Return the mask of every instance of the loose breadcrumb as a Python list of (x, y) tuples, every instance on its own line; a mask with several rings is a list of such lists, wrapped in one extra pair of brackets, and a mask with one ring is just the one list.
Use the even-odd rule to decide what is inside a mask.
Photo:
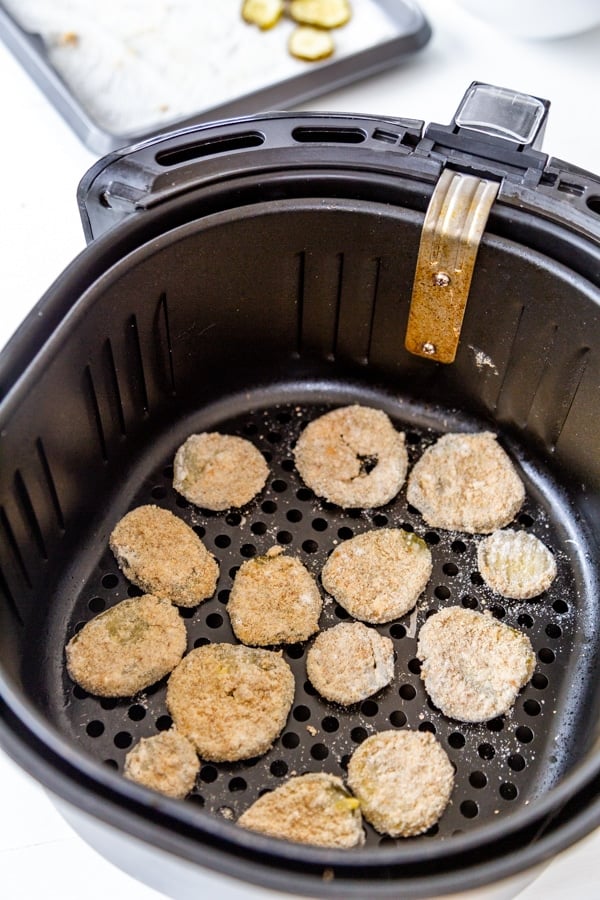
[(350, 848), (363, 845), (365, 840), (359, 803), (347, 790), (339, 777), (324, 773), (311, 773), (291, 778), (274, 790), (262, 796), (243, 813), (237, 822), (242, 827), (287, 840), (310, 845), (339, 848)]
[(313, 577), (298, 559), (283, 555), (283, 548), (273, 547), (264, 555), (244, 562), (236, 574), (227, 607), (235, 636), (244, 643), (255, 646), (264, 646), (305, 641), (317, 631), (322, 607), (321, 595)]
[(233, 761), (258, 756), (266, 752), (283, 729), (293, 702), (295, 683), (292, 671), (280, 654), (267, 650), (223, 643), (203, 646), (190, 652), (170, 676), (167, 691), (167, 705), (177, 729), (193, 742), (201, 758), (210, 761)]
[(493, 590), (510, 599), (529, 599), (538, 595), (547, 589), (556, 577), (557, 569), (555, 558), (545, 545), (535, 536), (526, 532), (509, 529), (495, 532), (480, 543), (477, 549), (478, 568), (485, 581)]
[(408, 503), (416, 507), (430, 526), (473, 533), (488, 533), (509, 523), (522, 505), (525, 495), (524, 486), (509, 457), (496, 441), (496, 436), (489, 431), (476, 434), (446, 434), (426, 450), (411, 472), (408, 480), (407, 495)]
[(389, 418), (383, 411), (356, 405), (336, 409), (311, 422), (300, 435), (294, 451), (296, 466), (305, 483), (319, 495), (342, 507), (372, 508), (384, 505), (395, 497), (404, 483), (407, 469), (407, 457), (404, 434), (395, 430)]
[(191, 435), (177, 451), (175, 456), (173, 485), (176, 490), (192, 503), (209, 510), (220, 511), (233, 507), (242, 507), (253, 499), (265, 485), (269, 472), (265, 459), (256, 447), (249, 441), (241, 437), (213, 432)]
[(359, 622), (343, 622), (318, 635), (308, 652), (306, 662), (308, 678), (320, 695), (330, 701), (345, 705), (356, 703), (378, 692), (392, 681), (394, 674), (394, 652), (392, 640)]
[(353, 617), (371, 623), (384, 623), (400, 617), (412, 609), (426, 586), (432, 572), (432, 555), (425, 541), (413, 533), (398, 529), (377, 529), (356, 536), (342, 543), (334, 550), (323, 568), (321, 576), (324, 587)]
[(423, 833), (440, 819), (449, 801), (454, 782), (454, 769), (447, 755), (435, 737), (430, 732), (386, 731), (367, 738), (352, 755), (348, 767), (348, 784), (360, 802), (363, 816), (378, 832), (397, 837), (410, 837)]
[(148, 594), (123, 601), (92, 619), (66, 645), (67, 670), (72, 679), (89, 693), (104, 697), (129, 697), (160, 680), (177, 666), (185, 652), (187, 640), (185, 625), (178, 612), (169, 601)]
[(531, 678), (535, 665), (535, 655), (529, 638), (521, 632), (495, 619), (490, 615), (459, 607), (449, 607), (430, 617), (420, 629), (416, 656), (422, 661), (421, 675), (427, 692), (433, 702), (446, 715), (464, 722), (481, 722), (505, 714), (512, 706), (520, 690)]
[(200, 767), (200, 762), (192, 743), (175, 729), (170, 729), (159, 733), (149, 738), (143, 738), (125, 755), (124, 776), (129, 779), (170, 797), (184, 799), (194, 786)]
[(165, 598), (182, 607), (194, 607), (214, 593), (219, 572), (218, 564), (192, 529), (182, 520), (169, 511), (153, 505), (147, 505), (136, 508), (122, 518), (114, 529), (110, 537), (110, 546), (119, 566), (127, 578), (143, 590)]

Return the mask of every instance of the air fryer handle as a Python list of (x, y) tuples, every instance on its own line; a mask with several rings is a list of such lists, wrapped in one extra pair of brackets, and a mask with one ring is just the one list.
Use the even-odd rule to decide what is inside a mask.
[(520, 152), (541, 149), (550, 105), (550, 101), (515, 91), (474, 81), (465, 93), (457, 111), (454, 116), (452, 125), (453, 131), (467, 138), (471, 135), (487, 136), (494, 142), (505, 140), (517, 145)]
[(450, 124), (446, 126), (434, 123), (430, 124), (425, 131), (425, 138), (433, 142), (437, 152), (445, 152), (452, 161), (459, 162), (462, 156), (481, 161), (480, 165), (485, 169), (485, 164), (500, 164), (505, 175), (514, 173), (520, 179), (527, 170), (541, 171), (545, 168), (548, 156), (540, 152), (550, 106), (550, 101), (512, 90), (474, 81), (466, 91)]

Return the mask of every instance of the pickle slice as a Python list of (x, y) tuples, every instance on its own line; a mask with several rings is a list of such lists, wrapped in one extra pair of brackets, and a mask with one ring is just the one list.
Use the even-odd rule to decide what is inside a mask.
[(244, 20), (250, 24), (254, 24), (264, 30), (270, 29), (277, 24), (284, 10), (284, 0), (244, 0), (241, 13)]
[(347, 23), (351, 16), (351, 8), (347, 0), (292, 0), (289, 7), (290, 17), (300, 24), (313, 26), (326, 29), (337, 28)]
[(335, 49), (335, 45), (330, 33), (327, 31), (309, 26), (298, 26), (292, 33), (289, 38), (288, 47), (290, 54), (297, 58), (309, 61), (316, 61), (324, 59), (332, 55)]

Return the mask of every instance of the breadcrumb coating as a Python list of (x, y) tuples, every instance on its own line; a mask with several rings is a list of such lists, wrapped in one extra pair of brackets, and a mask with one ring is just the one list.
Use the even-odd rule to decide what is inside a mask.
[(169, 601), (147, 594), (123, 601), (92, 619), (66, 645), (67, 670), (74, 681), (91, 694), (104, 697), (129, 697), (158, 681), (173, 670), (181, 660), (186, 648), (187, 635), (184, 623), (177, 610)]
[(219, 573), (218, 564), (191, 527), (171, 512), (154, 505), (145, 505), (132, 510), (119, 521), (110, 536), (110, 547), (125, 576), (143, 590), (165, 598), (181, 607), (193, 607), (214, 594)]
[(317, 585), (313, 577), (299, 560), (283, 554), (282, 547), (273, 547), (264, 555), (244, 562), (236, 574), (227, 607), (235, 636), (244, 643), (253, 646), (268, 646), (305, 641), (318, 630), (318, 623), (322, 608), (322, 599)]
[(366, 532), (343, 542), (333, 551), (322, 570), (321, 577), (324, 588), (355, 618), (374, 624), (389, 622), (400, 617), (412, 609), (426, 586), (432, 572), (432, 555), (425, 541), (413, 533), (398, 529), (385, 528)]
[(213, 432), (191, 435), (177, 451), (174, 460), (173, 488), (192, 503), (209, 510), (220, 511), (234, 507), (242, 507), (253, 499), (263, 488), (268, 477), (269, 469), (263, 456), (251, 442), (241, 437)]
[(529, 599), (538, 595), (549, 588), (556, 576), (557, 572), (556, 560), (548, 548), (535, 536), (526, 532), (508, 529), (495, 532), (480, 543), (477, 549), (478, 568), (486, 583), (495, 591), (508, 599)]
[(298, 439), (294, 452), (297, 469), (305, 483), (318, 495), (342, 507), (372, 508), (384, 505), (395, 497), (405, 481), (408, 462), (404, 434), (396, 431), (385, 412), (360, 405), (353, 405), (334, 410), (309, 423)]
[(525, 495), (524, 486), (511, 460), (490, 431), (474, 434), (445, 434), (433, 445), (427, 449), (411, 471), (408, 481), (407, 502), (417, 508), (430, 526), (473, 533), (489, 533), (508, 524), (514, 517), (523, 503)]
[(427, 692), (433, 702), (446, 715), (464, 722), (482, 722), (507, 713), (521, 689), (532, 677), (535, 666), (535, 656), (530, 640), (525, 634), (497, 620), (490, 615), (459, 607), (448, 607), (430, 617), (421, 628), (418, 637), (417, 656), (422, 662), (421, 675)]
[(143, 738), (125, 755), (124, 776), (129, 779), (175, 799), (184, 799), (194, 786), (200, 767), (200, 762), (192, 743), (175, 729), (171, 729), (147, 738)]
[(310, 773), (291, 778), (279, 787), (256, 800), (238, 819), (238, 824), (245, 828), (291, 841), (322, 847), (349, 848), (364, 845), (365, 839), (359, 803), (347, 790), (339, 777), (325, 773)]
[(343, 622), (318, 634), (308, 652), (306, 661), (308, 678), (320, 695), (330, 701), (345, 705), (355, 704), (378, 692), (392, 681), (394, 674), (394, 648), (391, 639), (382, 635), (374, 628), (370, 628), (359, 622)]
[(292, 670), (279, 653), (238, 645), (222, 643), (203, 646), (191, 651), (170, 676), (167, 689), (167, 705), (176, 727), (193, 742), (201, 758), (210, 761), (233, 761), (261, 755), (269, 749), (284, 727), (293, 702), (295, 685)]
[(423, 833), (440, 819), (449, 801), (454, 783), (454, 769), (447, 755), (435, 737), (430, 732), (386, 731), (367, 738), (352, 755), (348, 767), (348, 784), (360, 802), (363, 816), (379, 832), (395, 837), (411, 837)]

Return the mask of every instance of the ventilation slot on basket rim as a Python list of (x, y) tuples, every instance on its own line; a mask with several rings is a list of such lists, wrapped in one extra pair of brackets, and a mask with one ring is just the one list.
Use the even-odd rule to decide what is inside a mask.
[(341, 127), (337, 128), (329, 126), (325, 127), (317, 126), (299, 126), (292, 131), (292, 138), (299, 143), (319, 143), (356, 144), (363, 143), (367, 138), (367, 134), (361, 129), (357, 128)]
[(170, 167), (214, 155), (249, 149), (260, 146), (265, 142), (265, 135), (259, 132), (252, 131), (234, 135), (226, 135), (208, 138), (203, 141), (197, 141), (157, 153), (155, 159), (157, 164), (164, 167)]

